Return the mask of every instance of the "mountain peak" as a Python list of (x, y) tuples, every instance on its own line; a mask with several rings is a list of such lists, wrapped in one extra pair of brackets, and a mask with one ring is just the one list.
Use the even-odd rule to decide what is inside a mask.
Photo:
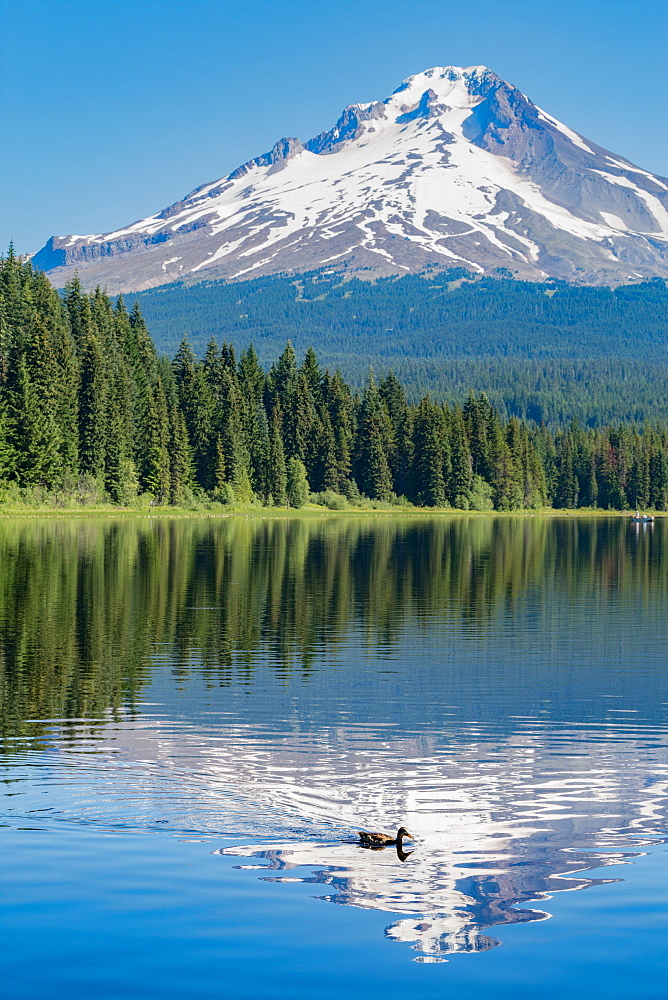
[(406, 78), (394, 93), (396, 93), (405, 87), (410, 85), (417, 80), (428, 80), (443, 79), (451, 82), (462, 81), (466, 82), (490, 76), (496, 79), (500, 79), (492, 70), (483, 65), (460, 67), (450, 65), (431, 67)]
[(86, 284), (106, 284), (109, 290), (136, 290), (178, 279), (224, 278), (234, 280), (278, 271), (299, 273), (319, 268), (370, 277), (463, 266), (476, 273), (502, 273), (533, 280), (556, 278), (582, 282), (615, 284), (668, 274), (668, 182), (593, 144), (540, 108), (486, 66), (433, 67), (408, 77), (387, 99), (348, 105), (333, 127), (304, 142), (294, 137), (280, 139), (270, 151), (247, 162), (222, 179), (200, 186), (185, 198), (157, 214), (111, 233), (96, 236), (52, 238), (34, 259), (56, 283), (63, 283), (76, 267)]
[(500, 77), (486, 66), (479, 65), (462, 68), (454, 66), (434, 67), (408, 77), (402, 83), (394, 92), (391, 98), (407, 91), (414, 92), (427, 89), (432, 89), (441, 96), (460, 93), (475, 97), (480, 97), (482, 91), (503, 83)]

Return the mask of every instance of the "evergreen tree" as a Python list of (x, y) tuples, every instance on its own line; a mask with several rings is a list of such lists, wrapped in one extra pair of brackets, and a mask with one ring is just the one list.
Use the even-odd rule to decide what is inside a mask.
[(352, 467), (353, 427), (353, 406), (351, 393), (338, 370), (331, 379), (327, 378), (324, 389), (326, 407), (334, 441), (334, 467), (327, 470), (326, 479), (333, 489), (342, 492), (351, 475)]
[(518, 468), (506, 434), (497, 415), (492, 413), (489, 430), (489, 465), (490, 471), (489, 482), (493, 489), (494, 505), (497, 510), (510, 510), (519, 509), (523, 502), (522, 477), (521, 472)]
[(266, 412), (262, 404), (250, 399), (244, 404), (244, 432), (248, 445), (250, 478), (254, 493), (262, 500), (266, 501), (270, 493), (268, 482), (269, 442), (269, 428)]
[(335, 437), (327, 409), (324, 405), (320, 408), (317, 432), (314, 435), (313, 447), (314, 453), (312, 461), (309, 480), (313, 489), (317, 491), (330, 489), (336, 492), (340, 490), (341, 482)]
[(444, 432), (442, 411), (426, 397), (419, 404), (415, 418), (413, 439), (414, 455), (413, 481), (416, 485), (415, 499), (418, 504), (425, 506), (446, 506), (445, 482), (443, 473), (444, 459)]
[(662, 433), (654, 432), (653, 437), (653, 446), (650, 458), (650, 503), (653, 509), (664, 511), (668, 510), (668, 442), (665, 429)]
[(16, 352), (15, 361), (19, 367), (17, 386), (18, 391), (14, 394), (14, 433), (13, 450), (16, 456), (21, 481), (26, 484), (40, 484), (50, 488), (60, 480), (63, 471), (60, 460), (61, 437), (58, 422), (58, 406), (59, 370), (43, 317), (34, 307), (30, 290), (27, 286), (23, 291), (22, 341), (24, 350)]
[(250, 451), (244, 425), (244, 406), (235, 371), (230, 365), (223, 369), (221, 397), (220, 422), (220, 435), (226, 462), (227, 481), (231, 484), (236, 500), (241, 503), (251, 502), (254, 498)]
[(287, 497), (290, 506), (296, 508), (303, 507), (308, 498), (309, 492), (309, 484), (307, 478), (305, 465), (298, 459), (290, 458), (287, 464)]
[(323, 401), (323, 374), (320, 368), (313, 348), (309, 347), (306, 352), (301, 368), (301, 373), (304, 377), (309, 392), (314, 405), (319, 406)]
[(75, 475), (79, 467), (79, 404), (80, 372), (72, 336), (64, 324), (59, 324), (55, 332), (54, 341), (54, 351), (58, 366), (58, 390), (57, 419), (60, 431), (60, 461), (64, 473)]
[(387, 444), (388, 452), (388, 461), (390, 466), (395, 493), (403, 494), (408, 490), (407, 468), (405, 450), (408, 444), (406, 439), (408, 408), (404, 389), (392, 371), (380, 382), (379, 393), (388, 417), (389, 425), (389, 431)]
[(107, 414), (107, 398), (104, 363), (101, 345), (94, 331), (90, 301), (86, 298), (81, 311), (80, 344), (80, 381), (78, 414), (79, 422), (79, 440), (80, 472), (93, 476), (98, 482), (103, 483), (105, 469)]
[(141, 475), (141, 484), (148, 492), (152, 493), (158, 503), (166, 503), (170, 495), (171, 475), (169, 451), (170, 439), (169, 419), (165, 394), (161, 380), (157, 380), (155, 386), (149, 390), (147, 441), (148, 446)]
[(7, 482), (14, 471), (14, 451), (10, 442), (10, 425), (8, 407), (3, 396), (2, 387), (0, 382), (0, 486), (5, 482)]
[[(208, 344), (203, 364), (205, 376), (215, 398), (220, 389), (220, 379), (223, 365), (220, 351), (216, 340), (213, 336)], [(192, 370), (194, 371), (195, 363), (195, 359), (187, 339), (181, 341), (180, 351), (185, 351), (189, 355), (192, 360)]]
[[(192, 461), (192, 455), (189, 443), (185, 418), (178, 406), (176, 399), (172, 399), (169, 413), (169, 430), (170, 434), (169, 453), (170, 482), (169, 489), (169, 502), (174, 505), (180, 505), (187, 501), (190, 494), (194, 476)], [(218, 493), (218, 481), (216, 477), (215, 490)]]
[(579, 483), (574, 470), (574, 450), (572, 436), (567, 432), (560, 437), (558, 448), (558, 482), (555, 500), (555, 505), (561, 508), (571, 509), (578, 506), (579, 490)]
[[(22, 303), (22, 287), (25, 270), (16, 257), (12, 243), (10, 243), (7, 256), (0, 261), (0, 293), (2, 297), (3, 309), (3, 336), (7, 342), (11, 336), (11, 342), (20, 348), (22, 344), (22, 320), (23, 316)], [(7, 351), (9, 346), (6, 341), (2, 350)]]
[(370, 373), (361, 404), (358, 422), (355, 452), (355, 478), (360, 489), (365, 495), (373, 499), (388, 500), (392, 492), (392, 483), (386, 448), (388, 433), (388, 419), (372, 374)]
[(287, 504), (287, 476), (285, 456), (280, 430), (280, 412), (276, 409), (273, 416), (269, 442), (268, 468), (267, 483), (268, 494), (271, 498), (274, 505), (281, 507)]
[(127, 503), (131, 497), (133, 481), (130, 465), (131, 461), (126, 444), (124, 433), (124, 423), (123, 414), (118, 399), (111, 394), (107, 411), (108, 425), (106, 437), (106, 451), (104, 463), (104, 486), (106, 491), (115, 502), (121, 504)]
[(650, 501), (650, 463), (651, 447), (649, 434), (645, 433), (642, 437), (637, 430), (632, 434), (631, 459), (631, 465), (629, 470), (627, 492), (628, 500), (631, 507), (646, 509)]
[(239, 504), (250, 504), (255, 498), (252, 483), (247, 465), (240, 464), (236, 466), (234, 475), (231, 483), (234, 497)]
[(627, 507), (628, 503), (625, 491), (626, 481), (626, 456), (624, 452), (624, 446), (618, 430), (614, 428), (606, 428), (601, 439), (598, 476), (599, 488), (599, 500), (607, 509), (623, 509)]
[(248, 349), (241, 353), (238, 366), (239, 376), (239, 383), (245, 398), (252, 402), (255, 406), (263, 405), (266, 379), (254, 348), (251, 344)]
[(213, 451), (217, 437), (215, 433), (215, 407), (210, 387), (203, 367), (198, 365), (195, 370), (190, 395), (184, 400), (184, 414), (188, 431), (188, 437), (192, 447), (196, 481), (205, 489), (211, 489), (212, 482)]
[(460, 407), (455, 407), (450, 416), (451, 464), (451, 477), (448, 492), (450, 501), (455, 508), (468, 510), (473, 479), (471, 455), (465, 428), (463, 414)]
[(471, 391), (464, 408), (464, 418), (468, 434), (473, 473), (488, 479), (491, 474), (491, 461), (489, 439), (489, 430), (492, 413), (486, 393), (481, 393), (478, 397)]
[[(83, 292), (77, 273), (76, 272), (74, 278), (67, 282), (64, 289), (63, 302), (69, 322), (69, 326), (76, 346), (77, 353), (81, 353), (84, 336), (88, 331), (90, 324), (90, 304)], [(88, 314), (84, 316), (84, 306), (88, 301)]]
[(226, 493), (227, 479), (227, 464), (222, 442), (222, 439), (219, 433), (216, 439), (214, 472), (213, 481), (214, 482), (213, 493), (214, 497), (225, 497)]

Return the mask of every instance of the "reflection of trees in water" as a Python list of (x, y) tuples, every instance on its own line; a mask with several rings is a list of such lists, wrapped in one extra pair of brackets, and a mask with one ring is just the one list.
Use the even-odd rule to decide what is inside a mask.
[(169, 661), (176, 677), (203, 670), (212, 686), (249, 681), (257, 664), (269, 665), (287, 680), (295, 672), (308, 676), (320, 651), (334, 652), (356, 630), (355, 641), (373, 651), (392, 649), (409, 630), (430, 629), (435, 618), (466, 634), (482, 635), (504, 616), (522, 616), (526, 596), (531, 593), (535, 617), (546, 616), (556, 595), (584, 604), (620, 599), (664, 600), (668, 576), (663, 523), (642, 539), (634, 536), (624, 520), (467, 517), (316, 517), (312, 518), (232, 517), (222, 520), (4, 520), (0, 524), (0, 686), (2, 725), (6, 734), (20, 731), (23, 718), (97, 718), (110, 709), (134, 704), (147, 678), (146, 664), (157, 651)]

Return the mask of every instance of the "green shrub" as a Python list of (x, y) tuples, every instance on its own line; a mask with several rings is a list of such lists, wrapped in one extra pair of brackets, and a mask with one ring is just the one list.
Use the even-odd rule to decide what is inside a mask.
[(212, 493), (212, 500), (220, 504), (227, 505), (235, 504), (236, 500), (234, 490), (230, 483), (224, 482)]
[(287, 492), (288, 502), (291, 507), (300, 508), (304, 506), (308, 499), (309, 495), (309, 487), (304, 464), (299, 459), (291, 458), (287, 464)]
[(469, 498), (469, 509), (477, 511), (488, 511), (493, 510), (493, 489), (481, 476), (475, 475)]
[(311, 500), (312, 502), (325, 507), (331, 510), (346, 510), (350, 508), (350, 504), (346, 497), (330, 489), (328, 489), (319, 493), (311, 494)]

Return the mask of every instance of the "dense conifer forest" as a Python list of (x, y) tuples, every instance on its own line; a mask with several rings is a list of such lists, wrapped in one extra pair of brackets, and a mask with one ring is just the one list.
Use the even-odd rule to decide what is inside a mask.
[(464, 403), (470, 390), (483, 391), (504, 417), (512, 415), (557, 427), (576, 419), (587, 427), (622, 421), (668, 420), (665, 386), (668, 379), (668, 290), (661, 280), (616, 288), (572, 286), (562, 282), (530, 283), (489, 277), (472, 281), (471, 273), (460, 269), (426, 277), (414, 275), (371, 282), (319, 273), (298, 277), (268, 277), (235, 283), (205, 282), (194, 285), (177, 283), (140, 293), (137, 297), (158, 349), (173, 355), (185, 333), (200, 357), (212, 335), (244, 348), (253, 344), (263, 365), (271, 365), (289, 338), (300, 357), (311, 345), (325, 367), (338, 368), (353, 387), (362, 389), (370, 364), (380, 374), (392, 369), (400, 379), (410, 402), (416, 402), (427, 393), (451, 404)]
[(0, 495), (60, 503), (73, 496), (129, 505), (139, 500), (175, 505), (248, 503), (300, 507), (310, 498), (335, 510), (370, 502), (481, 510), (510, 510), (543, 506), (668, 509), (668, 426), (617, 425), (586, 429), (576, 423), (557, 430), (500, 415), (483, 392), (471, 392), (462, 405), (439, 402), (428, 395), (409, 403), (400, 380), (390, 372), (377, 379), (370, 372), (361, 391), (353, 391), (338, 371), (323, 370), (312, 347), (299, 358), (290, 342), (266, 372), (251, 345), (237, 356), (233, 346), (211, 339), (201, 361), (184, 337), (171, 360), (158, 355), (138, 305), (128, 308), (121, 297), (114, 303), (100, 289), (87, 295), (75, 279), (59, 295), (30, 263), (18, 261), (11, 250), (0, 263)]

